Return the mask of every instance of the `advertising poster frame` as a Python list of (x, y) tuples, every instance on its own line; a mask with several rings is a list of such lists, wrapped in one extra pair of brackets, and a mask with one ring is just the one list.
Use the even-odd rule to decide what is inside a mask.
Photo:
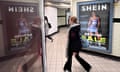
[[(95, 1), (79, 2), (77, 4), (77, 15), (79, 22), (79, 24), (81, 24), (80, 30), (82, 45), (83, 45), (83, 49), (87, 50), (92, 51), (108, 54), (112, 53), (112, 29), (113, 31), (112, 27), (113, 29), (112, 25), (113, 27), (112, 23), (113, 11), (113, 0), (106, 0), (104, 1)], [(97, 27), (98, 23), (99, 24), (99, 28), (96, 28), (96, 30), (92, 27)], [(94, 20), (94, 19), (96, 18), (97, 21), (95, 22), (91, 21)], [(97, 17), (92, 18), (94, 17), (91, 15), (93, 14)], [(97, 25), (89, 26), (93, 24), (95, 24)], [(94, 29), (91, 29), (92, 28)]]
[[(35, 26), (34, 22), (38, 20), (34, 20), (38, 18), (36, 17), (39, 17), (39, 12), (38, 5), (39, 7), (38, 3), (27, 3), (19, 2), (21, 3), (17, 2), (9, 2), (9, 1), (7, 2), (1, 1), (0, 6), (3, 8), (1, 14), (2, 12), (3, 25), (3, 29), (4, 43), (4, 47), (6, 54), (15, 54), (17, 53), (26, 51), (33, 45), (32, 41), (34, 41), (34, 37), (36, 38), (38, 36), (34, 35), (36, 36), (33, 36), (36, 32), (35, 29), (34, 25)], [(22, 26), (24, 22), (25, 26), (23, 28)], [(40, 30), (40, 26), (39, 24), (39, 28)]]
[[(22, 2), (4, 1), (0, 1), (0, 20), (1, 25), (2, 29), (1, 37), (2, 35), (3, 37), (3, 42), (4, 47), (2, 47), (3, 49), (4, 55), (1, 55), (0, 58), (1, 65), (3, 60), (4, 61), (6, 62), (4, 67), (2, 67), (2, 71), (3, 70), (6, 72), (7, 70), (13, 72), (17, 70), (22, 70), (26, 72), (26, 71), (31, 70), (32, 67), (34, 63), (38, 60), (40, 61), (40, 65), (43, 65), (40, 68), (40, 70), (44, 71), (43, 66), (44, 66), (43, 59), (43, 43), (45, 44), (43, 40), (43, 30), (41, 26), (43, 23), (42, 18), (44, 18), (44, 16), (42, 16), (43, 12), (43, 6), (42, 6), (41, 6), (42, 8), (40, 13), (39, 7), (40, 8), (40, 3), (34, 2), (36, 3), (28, 2)], [(5, 69), (7, 65), (6, 64), (10, 65), (10, 68), (6, 70), (7, 69)], [(40, 2), (43, 2), (43, 0), (42, 1)], [(42, 3), (42, 5), (44, 4)], [(14, 62), (12, 62), (13, 60)], [(15, 58), (15, 61), (14, 60)]]

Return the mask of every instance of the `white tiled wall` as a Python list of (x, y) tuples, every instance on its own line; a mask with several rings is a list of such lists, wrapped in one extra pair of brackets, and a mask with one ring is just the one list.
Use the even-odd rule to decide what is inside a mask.
[[(113, 23), (113, 36), (112, 43), (113, 41), (112, 46), (112, 48), (113, 52), (112, 50), (112, 55), (119, 56), (120, 58), (120, 23)], [(118, 3), (114, 3), (114, 18), (120, 18), (120, 12), (119, 14), (120, 6), (120, 0)]]
[(120, 0), (118, 3), (114, 3), (114, 18), (120, 18), (120, 12), (119, 14), (120, 6)]
[(119, 56), (120, 56), (120, 23), (114, 23), (113, 28), (113, 37), (112, 41), (113, 39), (112, 44), (113, 45), (112, 48), (113, 52), (112, 50), (112, 55)]
[(71, 12), (72, 16), (77, 16), (77, 7), (76, 3), (79, 2), (91, 1), (93, 0), (72, 0), (71, 5)]
[[(65, 17), (58, 17), (58, 26), (61, 25), (65, 25), (66, 21)], [(65, 16), (66, 14), (65, 13), (65, 9), (56, 9), (58, 10), (58, 14), (56, 15), (61, 16)]]
[(45, 8), (45, 14), (48, 18), (48, 19), (51, 24), (52, 28), (49, 29), (49, 34), (51, 34), (55, 32), (57, 32), (58, 28), (57, 27), (57, 8), (53, 7), (48, 7), (50, 6), (46, 7)]

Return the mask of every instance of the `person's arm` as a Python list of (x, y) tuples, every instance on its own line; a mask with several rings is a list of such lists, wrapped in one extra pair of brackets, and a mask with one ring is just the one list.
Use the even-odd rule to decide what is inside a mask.
[(88, 22), (88, 26), (87, 30), (89, 33), (89, 28), (91, 24), (91, 17)]
[(75, 37), (75, 32), (71, 31), (70, 35), (72, 39), (73, 38)]
[(70, 28), (69, 34), (69, 38), (73, 40), (75, 36), (75, 33), (73, 27), (71, 30)]
[(76, 26), (74, 29), (73, 27), (70, 31), (70, 38), (71, 40), (75, 40), (78, 32)]
[(91, 18), (90, 17), (88, 24), (88, 28), (91, 24)]

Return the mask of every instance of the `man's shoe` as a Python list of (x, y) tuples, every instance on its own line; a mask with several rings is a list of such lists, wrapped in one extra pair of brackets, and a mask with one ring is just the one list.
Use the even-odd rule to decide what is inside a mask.
[(73, 72), (71, 70), (64, 68), (64, 72)]
[(91, 72), (90, 71), (92, 67), (90, 66), (88, 70), (87, 68), (87, 72)]
[(53, 39), (50, 41), (53, 42)]
[(70, 70), (64, 70), (64, 72), (73, 72)]

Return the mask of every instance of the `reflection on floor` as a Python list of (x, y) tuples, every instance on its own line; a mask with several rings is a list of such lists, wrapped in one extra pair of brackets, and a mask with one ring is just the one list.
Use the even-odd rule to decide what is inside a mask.
[(41, 62), (41, 56), (39, 57), (38, 58), (36, 61), (28, 71), (29, 72), (42, 72), (42, 62), (41, 64), (42, 60)]
[(38, 57), (38, 54), (37, 56), (33, 54), (29, 55), (19, 56), (16, 56), (13, 58), (8, 59), (4, 61), (0, 61), (0, 72), (42, 72), (42, 63), (41, 56)]
[[(47, 72), (63, 72), (63, 67), (66, 60), (65, 53), (66, 49), (67, 35), (67, 30), (66, 28), (62, 28), (59, 33), (53, 36), (54, 40), (52, 43), (51, 41), (47, 39)], [(92, 68), (90, 72), (120, 72), (120, 62), (108, 59), (104, 57), (101, 57), (94, 55), (87, 54), (83, 52), (82, 53), (81, 51), (80, 56), (90, 63), (92, 66)], [(73, 55), (73, 57), (72, 72), (85, 72), (84, 68), (80, 65), (79, 65), (77, 61), (74, 57)]]

